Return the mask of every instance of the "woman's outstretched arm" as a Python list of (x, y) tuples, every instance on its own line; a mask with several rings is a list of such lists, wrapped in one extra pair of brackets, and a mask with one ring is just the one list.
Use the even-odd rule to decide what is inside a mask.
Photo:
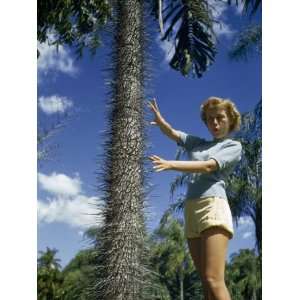
[(153, 155), (149, 157), (152, 161), (154, 165), (153, 168), (156, 172), (158, 172), (166, 170), (174, 170), (184, 172), (188, 172), (197, 173), (195, 172), (207, 173), (212, 172), (218, 169), (218, 165), (215, 159), (210, 159), (206, 161), (176, 161), (178, 160), (173, 161), (165, 160), (155, 155)]

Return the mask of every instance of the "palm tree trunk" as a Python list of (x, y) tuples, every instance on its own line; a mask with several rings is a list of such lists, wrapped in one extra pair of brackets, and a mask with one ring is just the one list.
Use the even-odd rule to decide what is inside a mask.
[(184, 294), (183, 279), (183, 274), (181, 273), (179, 277), (180, 281), (180, 300), (184, 300)]
[(144, 56), (144, 46), (143, 1), (137, 0), (120, 0), (115, 2), (115, 26), (113, 62), (112, 72), (114, 77), (111, 86), (111, 97), (109, 121), (110, 127), (107, 134), (108, 140), (105, 144), (105, 165), (102, 173), (104, 180), (99, 189), (104, 193), (103, 222), (97, 254), (98, 255), (97, 280), (95, 287), (96, 299), (107, 300), (131, 300), (144, 299), (143, 291), (145, 287), (145, 276), (147, 272), (144, 264), (145, 250), (144, 241), (145, 231), (143, 210), (144, 206), (144, 172), (143, 168), (144, 158), (144, 118), (143, 114)]
[(259, 255), (262, 255), (262, 209), (261, 205), (262, 201), (261, 198), (257, 199), (257, 200), (255, 220), (255, 226), (256, 242)]

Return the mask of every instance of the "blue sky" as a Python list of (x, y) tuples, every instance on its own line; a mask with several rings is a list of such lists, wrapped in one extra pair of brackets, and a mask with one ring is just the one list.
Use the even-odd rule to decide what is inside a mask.
[[(82, 238), (83, 231), (95, 220), (84, 213), (93, 212), (93, 204), (98, 195), (95, 188), (96, 182), (97, 156), (101, 151), (101, 134), (106, 125), (105, 110), (107, 90), (104, 83), (108, 76), (103, 71), (109, 61), (109, 45), (105, 44), (92, 60), (87, 54), (81, 60), (75, 61), (72, 49), (63, 46), (58, 54), (46, 45), (41, 45), (41, 57), (38, 62), (38, 118), (44, 124), (51, 124), (65, 111), (76, 111), (76, 116), (68, 122), (66, 127), (51, 139), (51, 143), (59, 145), (53, 161), (45, 162), (38, 172), (38, 250), (45, 250), (46, 246), (58, 248), (58, 257), (62, 259), (63, 266), (81, 249), (88, 245)], [(237, 9), (219, 6), (215, 16), (224, 23), (222, 30), (218, 29), (219, 45), (216, 61), (201, 79), (185, 78), (168, 67), (166, 60), (168, 44), (161, 45), (155, 40), (152, 45), (152, 79), (147, 96), (156, 98), (162, 114), (173, 127), (209, 139), (209, 134), (199, 117), (199, 105), (206, 97), (214, 95), (233, 99), (242, 113), (252, 110), (261, 97), (261, 61), (259, 55), (252, 57), (247, 63), (230, 61), (226, 55), (237, 31), (245, 25), (245, 19)], [(151, 174), (150, 179), (153, 189), (148, 200), (149, 208), (149, 218), (148, 227), (150, 231), (156, 227), (162, 214), (171, 202), (169, 193), (170, 183), (175, 176), (175, 171)], [(176, 144), (168, 139), (155, 127), (148, 127), (147, 131), (151, 148), (149, 152), (167, 159), (173, 159), (176, 151)], [(254, 248), (253, 224), (246, 218), (242, 218), (229, 247), (229, 255), (241, 248)], [(148, 113), (147, 120), (151, 120), (152, 116)]]

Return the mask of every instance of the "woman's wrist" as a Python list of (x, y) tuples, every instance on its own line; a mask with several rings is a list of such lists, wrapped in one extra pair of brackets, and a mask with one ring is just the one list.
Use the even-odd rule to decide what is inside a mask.
[(176, 170), (177, 164), (178, 161), (168, 161), (169, 168), (167, 169), (172, 170)]

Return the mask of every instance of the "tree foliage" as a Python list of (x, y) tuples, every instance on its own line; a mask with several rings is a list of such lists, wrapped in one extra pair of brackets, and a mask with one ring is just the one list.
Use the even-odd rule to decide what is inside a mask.
[(227, 266), (226, 271), (226, 277), (227, 285), (233, 299), (238, 300), (250, 299), (248, 300), (258, 300), (262, 299), (261, 292), (262, 285), (261, 268), (261, 262), (260, 258), (256, 256), (254, 250), (246, 249), (241, 249), (239, 253), (235, 253), (231, 255), (230, 262)]
[(51, 44), (59, 46), (65, 44), (75, 46), (78, 56), (81, 56), (84, 48), (89, 48), (93, 55), (100, 44), (99, 32), (107, 21), (111, 13), (108, 1), (102, 0), (38, 0), (37, 5), (37, 38), (40, 43), (51, 42)]
[(57, 299), (57, 300), (61, 299), (62, 295), (61, 285), (63, 281), (63, 277), (60, 270), (61, 267), (59, 263), (61, 259), (55, 258), (58, 251), (57, 249), (51, 249), (47, 247), (46, 251), (40, 251), (40, 255), (38, 259), (37, 272), (37, 296), (39, 300), (53, 300)]
[(262, 30), (261, 25), (252, 24), (247, 27), (247, 28), (240, 32), (237, 38), (230, 51), (229, 50), (229, 55), (230, 59), (237, 60), (246, 60), (253, 54), (257, 53), (261, 54), (262, 46)]
[(91, 288), (91, 282), (94, 276), (94, 264), (95, 266), (94, 255), (92, 249), (86, 249), (78, 252), (76, 256), (72, 259), (64, 269), (62, 273), (64, 278), (62, 286), (63, 292), (63, 300), (90, 300)]
[(182, 221), (175, 219), (170, 214), (164, 215), (162, 218), (159, 226), (153, 233), (151, 237), (150, 258), (152, 269), (159, 274), (159, 281), (161, 285), (166, 287), (169, 293), (170, 299), (195, 299), (195, 297), (200, 297), (201, 291), (201, 284), (198, 275), (195, 270), (186, 242), (184, 234)]
[(37, 129), (37, 158), (38, 164), (41, 168), (44, 162), (49, 161), (53, 159), (56, 153), (58, 146), (57, 144), (51, 142), (52, 138), (57, 134), (63, 129), (64, 129), (73, 116), (73, 113), (66, 112), (63, 116), (58, 118), (51, 124), (47, 126), (43, 123), (39, 123)]
[(238, 6), (238, 5), (242, 5), (243, 9), (243, 12), (250, 15), (251, 16), (253, 16), (261, 6), (262, 0), (227, 0), (227, 3), (230, 5), (234, 3)]
[(242, 166), (236, 169), (234, 173), (228, 178), (228, 196), (230, 205), (234, 219), (238, 222), (238, 219), (242, 216), (249, 216), (255, 225), (256, 241), (256, 245), (259, 252), (261, 253), (262, 236), (262, 196), (261, 153), (261, 140), (252, 141), (242, 141), (243, 147), (243, 151)]
[[(261, 24), (252, 23), (245, 28), (239, 32), (229, 52), (229, 58), (233, 60), (247, 60), (251, 55), (256, 53), (261, 54), (262, 44), (262, 29)], [(250, 16), (250, 18), (254, 16), (261, 7), (261, 0), (236, 0), (236, 5), (243, 5), (243, 13)], [(231, 4), (232, 0), (228, 0), (228, 3)]]
[(201, 77), (203, 74), (213, 62), (216, 54), (216, 40), (213, 28), (214, 21), (212, 15), (212, 8), (209, 4), (209, 1), (203, 0), (198, 1), (190, 0), (175, 0), (171, 1), (153, 0), (152, 9), (152, 14), (158, 18), (160, 14), (159, 7), (160, 9), (159, 3), (162, 2), (161, 7), (164, 7), (161, 12), (163, 24), (166, 24), (166, 29), (163, 33), (161, 39), (162, 41), (169, 40), (173, 41), (175, 50), (169, 64), (174, 69), (181, 72), (182, 75), (187, 76), (190, 74), (197, 77)]

